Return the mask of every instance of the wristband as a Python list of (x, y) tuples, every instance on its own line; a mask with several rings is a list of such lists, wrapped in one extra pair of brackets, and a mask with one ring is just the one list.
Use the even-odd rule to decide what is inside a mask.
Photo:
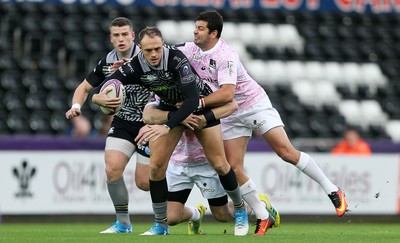
[(168, 131), (170, 131), (170, 127), (168, 125), (164, 124), (163, 125), (164, 127), (168, 129)]
[(80, 110), (81, 109), (81, 105), (78, 103), (76, 103), (71, 106), (72, 109), (76, 109)]
[(211, 111), (213, 110), (208, 110), (204, 112), (203, 117), (204, 115), (206, 122), (207, 120), (207, 124), (211, 122), (216, 121), (216, 118), (213, 112)]
[(204, 98), (200, 98), (199, 100), (199, 104), (197, 108), (199, 109), (203, 109), (205, 107), (205, 103)]

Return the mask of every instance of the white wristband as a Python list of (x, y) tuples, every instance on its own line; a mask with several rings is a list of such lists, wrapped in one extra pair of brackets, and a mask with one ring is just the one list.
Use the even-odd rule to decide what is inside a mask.
[(76, 104), (73, 104), (71, 108), (73, 109), (77, 109), (80, 110), (81, 109), (81, 105), (78, 103), (74, 103)]

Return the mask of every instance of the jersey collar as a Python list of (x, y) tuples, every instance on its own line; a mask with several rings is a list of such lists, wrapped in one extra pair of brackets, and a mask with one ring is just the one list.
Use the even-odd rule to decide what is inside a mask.
[(221, 45), (222, 41), (223, 40), (219, 39), (215, 46), (210, 49), (211, 50), (203, 51), (200, 49), (200, 55), (207, 55), (211, 54), (218, 49), (219, 46)]

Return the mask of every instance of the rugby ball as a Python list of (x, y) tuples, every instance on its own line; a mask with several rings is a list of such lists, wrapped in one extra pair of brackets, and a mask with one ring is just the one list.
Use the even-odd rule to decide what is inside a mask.
[(101, 110), (104, 114), (109, 115), (118, 113), (118, 112), (121, 108), (124, 102), (125, 96), (125, 91), (124, 86), (119, 80), (115, 79), (111, 79), (104, 83), (100, 90), (100, 92), (101, 92), (108, 87), (111, 87), (111, 90), (107, 93), (107, 97), (113, 98), (117, 98), (122, 97), (122, 101), (120, 105), (113, 111), (105, 107), (101, 106), (100, 107)]

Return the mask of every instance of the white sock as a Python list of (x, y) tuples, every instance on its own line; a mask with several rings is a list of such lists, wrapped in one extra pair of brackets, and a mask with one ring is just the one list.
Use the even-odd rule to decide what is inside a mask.
[(313, 159), (307, 154), (303, 152), (301, 152), (299, 161), (296, 166), (299, 169), (305, 174), (315, 181), (320, 184), (321, 188), (322, 187), (326, 194), (329, 194), (334, 191), (338, 191), (338, 187), (331, 182), (324, 173), (319, 167)]
[(246, 182), (246, 183), (241, 186), (240, 187), (240, 191), (241, 195), (246, 203), (251, 207), (255, 214), (257, 219), (267, 219), (269, 216), (269, 214), (265, 207), (265, 204), (259, 199), (255, 183), (250, 179)]
[(193, 213), (192, 214), (192, 215), (190, 219), (188, 220), (196, 221), (200, 219), (200, 213), (198, 209), (194, 207), (188, 206), (184, 206)]

